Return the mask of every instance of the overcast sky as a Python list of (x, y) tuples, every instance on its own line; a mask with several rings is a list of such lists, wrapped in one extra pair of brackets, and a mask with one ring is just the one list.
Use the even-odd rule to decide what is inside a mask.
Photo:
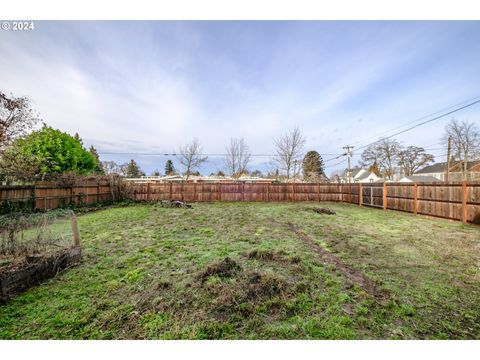
[[(386, 131), (480, 95), (480, 22), (341, 22), (331, 21), (289, 22), (177, 22), (167, 21), (89, 22), (43, 22), (36, 22), (33, 31), (0, 31), (0, 88), (3, 92), (29, 96), (47, 124), (72, 134), (78, 132), (87, 146), (94, 145), (103, 159), (125, 162), (134, 157), (148, 174), (156, 168), (163, 171), (166, 158), (160, 156), (114, 155), (105, 153), (122, 152), (172, 153), (195, 136), (199, 138), (206, 153), (223, 153), (230, 137), (244, 137), (254, 154), (273, 154), (273, 138), (298, 125), (307, 138), (306, 150), (314, 149), (323, 154), (340, 154), (344, 145), (352, 143), (358, 147), (371, 141)], [(425, 146), (438, 156), (446, 153), (437, 143), (449, 117), (398, 136), (403, 145)], [(456, 118), (480, 122), (480, 105), (455, 114)], [(221, 159), (213, 157), (203, 169), (205, 174), (222, 168)], [(251, 169), (268, 169), (269, 157), (255, 157)], [(328, 162), (327, 174), (344, 165)]]

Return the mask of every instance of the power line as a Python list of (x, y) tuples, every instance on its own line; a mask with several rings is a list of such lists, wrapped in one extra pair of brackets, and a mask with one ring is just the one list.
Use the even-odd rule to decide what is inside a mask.
[[(387, 137), (382, 138), (384, 139), (388, 139), (406, 132), (414, 129), (418, 127), (434, 121), (459, 111), (472, 106), (478, 103), (480, 103), (480, 99), (475, 101), (468, 104), (443, 114), (410, 127), (406, 129), (391, 135)], [(360, 147), (357, 149), (362, 149), (377, 143), (383, 139), (380, 139), (376, 141), (366, 145)]]
[(401, 128), (405, 126), (409, 125), (424, 119), (442, 112), (460, 105), (469, 102), (473, 100), (475, 100), (480, 99), (480, 96), (475, 96), (477, 97), (470, 98), (461, 102), (442, 109), (433, 113), (426, 115), (404, 124), (385, 131), (374, 136), (369, 137), (364, 139), (365, 140), (358, 140), (351, 143), (355, 144), (375, 138), (376, 138), (382, 135)]
[(329, 168), (334, 167), (346, 162), (348, 160), (346, 159), (343, 160), (337, 163), (331, 165), (325, 166), (325, 168)]
[[(152, 153), (130, 152), (108, 152), (98, 151), (99, 154), (106, 155), (129, 155), (152, 156), (178, 156), (182, 154), (172, 153)], [(200, 156), (213, 156), (211, 157), (220, 156), (228, 156), (228, 154), (224, 153), (218, 153), (214, 154), (210, 153), (197, 154)], [(276, 154), (250, 154), (250, 156), (263, 157), (274, 157), (278, 155)], [(326, 153), (324, 154), (319, 154), (322, 156), (343, 155), (343, 154)]]

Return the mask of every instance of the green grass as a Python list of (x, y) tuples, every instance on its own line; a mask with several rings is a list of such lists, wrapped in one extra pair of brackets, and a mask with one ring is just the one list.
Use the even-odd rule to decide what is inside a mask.
[[(169, 209), (151, 205), (140, 205), (94, 212), (78, 217), (85, 255), (82, 264), (32, 289), (0, 306), (0, 339), (322, 339), (367, 339), (480, 338), (480, 228), (407, 214), (339, 204), (319, 204), (337, 211), (336, 216), (320, 215), (310, 210), (316, 203), (200, 203), (189, 209)], [(351, 284), (331, 265), (323, 263), (287, 226), (293, 222), (319, 245), (376, 282), (388, 296), (380, 302), (355, 284)], [(216, 271), (227, 256), (239, 266), (226, 273)]]

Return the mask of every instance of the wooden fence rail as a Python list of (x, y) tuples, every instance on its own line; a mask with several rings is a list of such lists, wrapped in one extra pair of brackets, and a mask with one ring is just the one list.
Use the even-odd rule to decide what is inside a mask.
[[(216, 201), (262, 201), (266, 202), (285, 201), (325, 201), (349, 203), (367, 206), (371, 205), (388, 210), (395, 210), (456, 220), (473, 223), (480, 223), (480, 183), (401, 183), (349, 184), (333, 184), (293, 183), (289, 184), (237, 183), (129, 183), (125, 185), (125, 198), (138, 201), (182, 200), (187, 202)], [(366, 189), (369, 189), (371, 199), (369, 205), (364, 202)]]

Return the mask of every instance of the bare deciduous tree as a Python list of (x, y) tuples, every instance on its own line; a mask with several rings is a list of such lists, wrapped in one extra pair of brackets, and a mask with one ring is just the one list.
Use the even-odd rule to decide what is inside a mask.
[(121, 170), (119, 165), (116, 162), (112, 161), (102, 161), (101, 164), (104, 171), (106, 175), (116, 174), (119, 175), (121, 174)]
[(243, 138), (238, 139), (232, 138), (230, 141), (230, 145), (226, 147), (225, 165), (232, 177), (237, 178), (246, 172), (249, 161), (250, 163), (251, 154), (249, 149)]
[(401, 149), (400, 144), (396, 140), (387, 138), (381, 138), (380, 140), (374, 143), (364, 150), (362, 154), (362, 158), (360, 162), (361, 166), (367, 166), (370, 168), (378, 168), (382, 176), (388, 179), (392, 179), (395, 171), (395, 166), (398, 160), (398, 155)]
[(186, 178), (185, 180), (188, 180), (189, 176), (204, 162), (209, 158), (206, 156), (202, 156), (202, 147), (198, 139), (194, 138), (191, 143), (187, 143), (179, 148), (179, 160), (180, 164), (184, 167)]
[(434, 156), (425, 152), (425, 149), (422, 147), (413, 146), (409, 146), (402, 150), (398, 152), (398, 164), (401, 168), (405, 176), (409, 176), (413, 175), (415, 171), (426, 165), (428, 165), (434, 161)]
[(449, 136), (451, 138), (452, 150), (452, 156), (455, 160), (462, 161), (463, 159), (462, 173), (466, 177), (468, 161), (480, 156), (480, 132), (476, 124), (465, 120), (461, 122), (453, 118), (445, 127), (445, 132), (441, 139), (444, 144), (447, 145)]
[(300, 166), (294, 166), (294, 164), (298, 164), (302, 154), (301, 153), (305, 144), (305, 139), (297, 126), (294, 129), (282, 135), (277, 139), (274, 140), (275, 152), (274, 160), (284, 172), (288, 181), (292, 172), (294, 177), (300, 172), (301, 168)]
[(0, 92), (0, 150), (2, 150), (5, 146), (9, 144), (16, 138), (26, 134), (39, 120), (38, 114), (33, 111), (30, 105), (30, 100), (26, 97), (7, 97), (4, 93)]
[(123, 175), (123, 173), (122, 166), (113, 161), (102, 161), (101, 164), (102, 168), (104, 172), (108, 177), (109, 181), (110, 193), (111, 191), (112, 200), (115, 200), (115, 193), (114, 189), (115, 183), (115, 179), (119, 177), (117, 176)]

